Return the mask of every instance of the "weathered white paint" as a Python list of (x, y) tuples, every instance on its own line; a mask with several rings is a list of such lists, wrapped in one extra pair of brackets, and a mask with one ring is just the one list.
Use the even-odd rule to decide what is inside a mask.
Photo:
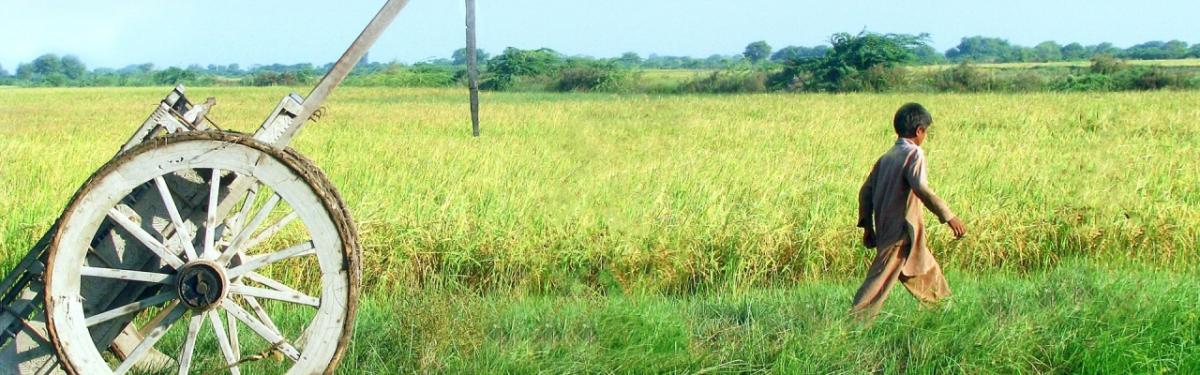
[(98, 267), (82, 266), (80, 270), (81, 276), (86, 276), (113, 279), (128, 281), (137, 281), (150, 283), (167, 284), (173, 284), (175, 280), (173, 275), (157, 273)]
[(109, 321), (116, 318), (124, 316), (171, 301), (177, 298), (176, 292), (172, 288), (150, 297), (137, 301), (88, 317), (85, 322), (89, 327)]
[[(179, 233), (159, 241), (132, 220), (129, 210), (117, 209), (122, 199), (137, 187), (179, 170), (218, 169), (232, 173), (225, 178), (246, 179), (275, 193), (239, 232), (225, 232), (236, 236), (225, 249), (213, 235), (214, 252), (239, 256), (245, 262), (224, 270), (230, 281), (249, 273), (248, 280), (263, 284), (265, 288), (250, 286), (235, 282), (229, 285), (227, 296), (216, 308), (206, 313), (221, 344), (221, 353), (203, 353), (193, 345), (190, 357), (174, 352), (181, 370), (189, 370), (199, 356), (221, 356), (230, 364), (239, 363), (243, 355), (234, 336), (240, 323), (294, 361), (290, 373), (323, 372), (330, 364), (348, 330), (351, 283), (342, 233), (333, 220), (346, 220), (344, 215), (331, 213), (322, 199), (324, 193), (302, 173), (279, 160), (270, 150), (214, 140), (199, 139), (161, 145), (133, 156), (99, 176), (90, 190), (72, 203), (66, 224), (61, 227), (51, 254), (55, 257), (46, 276), (51, 303), (47, 307), (55, 337), (72, 337), (58, 344), (72, 367), (88, 374), (127, 370), (149, 354), (160, 335), (155, 333), (178, 321), (185, 321), (190, 334), (192, 322), (183, 312), (160, 316), (153, 325), (144, 328), (146, 337), (116, 369), (112, 369), (86, 337), (91, 334), (86, 327), (140, 312), (145, 306), (160, 304), (161, 295), (93, 315), (84, 313), (79, 295), (84, 276), (139, 283), (166, 282), (175, 270), (167, 269), (162, 273), (120, 269), (91, 264), (86, 247), (106, 219), (124, 228), (166, 263), (183, 262), (165, 244), (176, 238), (195, 238), (200, 229), (186, 223), (190, 217), (204, 223), (226, 223), (224, 215), (211, 220), (205, 211), (195, 215), (180, 214), (180, 225), (169, 219), (171, 227), (193, 233)], [(298, 256), (315, 256), (321, 275), (320, 296), (310, 296), (253, 271), (270, 268), (276, 262)], [(261, 298), (316, 307), (308, 326), (297, 337), (285, 338), (257, 299)], [(235, 246), (265, 242), (290, 222), (301, 222), (311, 239), (296, 246), (247, 259)], [(256, 233), (267, 217), (277, 206), (292, 210), (284, 218)], [(200, 207), (212, 207), (208, 179), (201, 190)], [(170, 179), (164, 179), (162, 191), (178, 194)], [(221, 309), (234, 318), (223, 325), (216, 313)], [(245, 348), (255, 353), (267, 348)]]

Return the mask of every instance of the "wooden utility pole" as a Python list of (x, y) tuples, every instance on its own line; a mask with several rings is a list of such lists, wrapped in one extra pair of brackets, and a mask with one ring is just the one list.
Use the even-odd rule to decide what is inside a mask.
[(466, 44), (468, 81), (470, 94), (470, 106), (472, 126), (472, 135), (476, 137), (480, 136), (479, 107), (478, 70), (475, 24), (475, 0), (466, 0)]

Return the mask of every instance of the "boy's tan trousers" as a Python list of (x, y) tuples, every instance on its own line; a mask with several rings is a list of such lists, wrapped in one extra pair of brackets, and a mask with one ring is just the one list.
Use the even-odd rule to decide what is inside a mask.
[(852, 311), (855, 315), (868, 318), (874, 317), (882, 306), (895, 282), (899, 280), (913, 296), (923, 303), (934, 303), (951, 294), (950, 290), (939, 265), (935, 263), (926, 273), (913, 276), (903, 275), (901, 269), (906, 259), (910, 244), (906, 239), (884, 249), (879, 249), (876, 256), (869, 269), (866, 279), (855, 295)]

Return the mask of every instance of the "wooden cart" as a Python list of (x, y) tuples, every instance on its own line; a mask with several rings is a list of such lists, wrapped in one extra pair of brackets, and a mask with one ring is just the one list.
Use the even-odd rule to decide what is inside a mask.
[(117, 154), (82, 185), (55, 224), (1, 284), (0, 373), (40, 374), (53, 373), (95, 374), (141, 372), (186, 374), (192, 371), (319, 373), (332, 373), (351, 339), (360, 281), (359, 246), (353, 221), (336, 189), (317, 167), (287, 146), (408, 1), (390, 0), (306, 98), (293, 93), (282, 100), (253, 135), (221, 131), (204, 116), (215, 102), (191, 103), (180, 86), (171, 91)]

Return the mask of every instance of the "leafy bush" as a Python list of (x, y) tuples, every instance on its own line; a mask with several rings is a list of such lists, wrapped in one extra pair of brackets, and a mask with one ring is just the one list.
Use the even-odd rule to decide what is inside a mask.
[(696, 77), (684, 83), (678, 88), (681, 93), (750, 93), (767, 91), (767, 73), (757, 70), (725, 70), (714, 72), (705, 76)]
[(155, 82), (164, 85), (176, 85), (196, 78), (196, 74), (190, 71), (181, 69), (177, 67), (172, 67), (158, 72), (154, 74), (154, 78)]
[(864, 70), (857, 71), (848, 76), (844, 77), (840, 85), (844, 91), (859, 91), (884, 92), (902, 88), (908, 86), (909, 81), (907, 69), (898, 66), (894, 67), (886, 67), (882, 64), (872, 66)]
[(253, 86), (291, 86), (307, 84), (313, 77), (303, 73), (304, 72), (288, 71), (282, 72), (268, 71), (259, 71), (249, 80), (249, 84)]
[(1138, 69), (1129, 88), (1140, 90), (1157, 90), (1167, 88), (1183, 88), (1185, 80), (1178, 75), (1169, 73), (1162, 69), (1158, 68), (1150, 69)]
[(905, 72), (896, 67), (916, 60), (915, 50), (923, 46), (927, 46), (928, 35), (882, 34), (864, 32), (856, 35), (841, 33), (836, 34), (831, 38), (832, 46), (823, 57), (815, 59), (790, 60), (784, 63), (784, 69), (779, 74), (773, 75), (769, 81), (773, 88), (799, 88), (809, 91), (886, 91), (904, 84), (906, 80)]
[(1109, 55), (1098, 55), (1091, 60), (1092, 62), (1090, 69), (1091, 73), (1100, 74), (1114, 74), (1126, 69), (1128, 67), (1124, 60), (1119, 59)]
[(563, 92), (571, 91), (619, 90), (627, 81), (627, 72), (619, 67), (616, 62), (604, 61), (572, 60), (559, 72), (557, 80), (551, 85), (554, 90)]
[(1020, 92), (1041, 91), (1045, 89), (1046, 85), (1046, 80), (1042, 75), (1028, 70), (1026, 70), (1019, 73), (1010, 80), (1004, 83), (1003, 89), (1012, 92)]
[(932, 80), (933, 87), (940, 91), (965, 92), (971, 92), (984, 91), (989, 88), (988, 79), (972, 65), (965, 61), (955, 66), (935, 73)]
[(1074, 75), (1074, 74), (1068, 75), (1057, 81), (1052, 85), (1052, 89), (1059, 91), (1107, 91), (1115, 88), (1114, 80), (1108, 75), (1091, 73), (1093, 74)]
[(420, 65), (412, 67), (406, 67), (396, 64), (376, 73), (357, 75), (353, 75), (347, 78), (346, 85), (353, 86), (386, 87), (446, 87), (456, 85), (464, 79), (465, 70), (442, 66)]
[(563, 63), (563, 57), (555, 51), (545, 48), (534, 50), (525, 50), (509, 47), (501, 54), (487, 61), (486, 71), (481, 79), (480, 88), (491, 90), (505, 90), (511, 88), (515, 82), (517, 77), (528, 77), (549, 75), (557, 71)]

